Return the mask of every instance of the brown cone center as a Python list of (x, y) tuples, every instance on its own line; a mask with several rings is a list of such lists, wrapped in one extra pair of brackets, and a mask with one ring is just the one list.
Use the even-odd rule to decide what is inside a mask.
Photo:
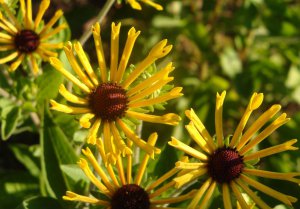
[(117, 190), (114, 194), (111, 199), (111, 209), (150, 209), (150, 201), (148, 193), (142, 188), (139, 186), (135, 184), (129, 184), (123, 186)]
[(35, 51), (38, 47), (40, 43), (40, 39), (39, 37), (34, 31), (30, 30), (22, 30), (15, 35), (14, 43), (17, 50), (23, 53), (31, 53)]
[(91, 93), (89, 103), (92, 110), (92, 111), (95, 115), (103, 120), (110, 121), (114, 121), (118, 118), (120, 118), (124, 116), (127, 109), (128, 99), (126, 93), (126, 91), (120, 86), (114, 83), (102, 83)]
[(240, 173), (241, 174), (244, 167), (243, 159), (235, 149), (223, 147), (218, 149), (211, 155), (209, 160), (208, 163), (208, 172), (211, 177), (216, 181), (219, 183), (228, 183), (234, 179), (239, 177)]

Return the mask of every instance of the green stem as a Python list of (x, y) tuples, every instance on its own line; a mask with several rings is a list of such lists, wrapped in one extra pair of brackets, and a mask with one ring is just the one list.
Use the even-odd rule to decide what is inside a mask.
[[(103, 19), (106, 15), (112, 6), (114, 4), (115, 0), (107, 0), (105, 4), (101, 10), (100, 11), (96, 18), (96, 21), (94, 23), (98, 22), (101, 23)], [(87, 40), (88, 40), (92, 33), (92, 31), (91, 30), (87, 30), (81, 37), (79, 40), (79, 43), (80, 41), (81, 45), (84, 45)]]

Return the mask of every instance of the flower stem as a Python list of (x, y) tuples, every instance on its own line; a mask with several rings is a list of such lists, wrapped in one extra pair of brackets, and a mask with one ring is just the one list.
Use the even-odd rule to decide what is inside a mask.
[[(106, 15), (112, 6), (114, 4), (115, 0), (107, 0), (105, 4), (101, 10), (100, 11), (96, 18), (96, 21), (94, 22), (98, 22), (101, 23), (103, 19)], [(80, 37), (79, 42), (82, 44), (80, 45), (84, 45), (87, 40), (88, 40), (92, 33), (92, 31), (90, 30), (88, 30)]]

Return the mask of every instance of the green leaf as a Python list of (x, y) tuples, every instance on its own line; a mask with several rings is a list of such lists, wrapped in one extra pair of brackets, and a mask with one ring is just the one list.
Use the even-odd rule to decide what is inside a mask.
[(37, 152), (37, 146), (29, 146), (22, 144), (12, 144), (11, 143), (10, 148), (13, 152), (15, 156), (27, 169), (31, 174), (32, 176), (39, 177), (40, 175), (39, 159), (36, 155), (35, 153)]
[(78, 165), (73, 164), (71, 165), (61, 165), (61, 169), (65, 175), (72, 186), (72, 191), (77, 193), (80, 194), (85, 194), (89, 191), (87, 191), (89, 188), (89, 180), (87, 177)]
[(15, 209), (42, 209), (40, 208), (47, 209), (63, 209), (63, 208), (58, 201), (52, 198), (46, 197), (32, 197), (34, 198), (30, 198), (23, 201), (21, 205), (20, 205)]
[(21, 111), (20, 107), (16, 106), (10, 106), (3, 108), (3, 109), (1, 113), (1, 124), (2, 122), (1, 129), (1, 135), (3, 140), (7, 140), (14, 132), (16, 129), (18, 122), (21, 117)]
[(46, 189), (50, 196), (61, 199), (62, 195), (64, 195), (67, 190), (72, 190), (72, 185), (68, 181), (65, 175), (61, 170), (60, 165), (65, 164), (75, 164), (78, 158), (71, 144), (66, 137), (63, 132), (53, 121), (51, 117), (49, 112), (46, 110), (44, 114), (42, 122), (41, 137), (40, 142), (41, 140), (42, 154), (41, 159), (42, 171), (43, 179), (45, 183)]
[(24, 198), (29, 196), (32, 195), (38, 195), (39, 193), (38, 179), (32, 176), (27, 172), (21, 171), (13, 171), (11, 172), (7, 171), (4, 173), (0, 173), (0, 208), (14, 208), (21, 203)]
[(38, 90), (37, 99), (38, 103), (42, 103), (45, 99), (49, 99), (54, 98), (56, 97), (58, 93), (58, 89), (60, 85), (63, 81), (63, 77), (61, 73), (56, 70), (49, 64), (43, 68), (43, 74), (37, 79), (37, 83), (39, 91)]
[(242, 64), (237, 53), (236, 52), (233, 48), (227, 47), (224, 51), (220, 56), (221, 65), (225, 74), (229, 76), (230, 78), (234, 78), (236, 74), (240, 73), (242, 70)]

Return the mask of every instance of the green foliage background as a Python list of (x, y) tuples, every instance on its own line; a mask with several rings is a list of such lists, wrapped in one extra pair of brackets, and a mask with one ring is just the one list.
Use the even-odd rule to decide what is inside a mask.
[[(225, 135), (232, 134), (242, 115), (253, 92), (262, 92), (266, 96), (263, 105), (251, 118), (249, 124), (271, 105), (277, 103), (282, 104), (282, 109), (293, 120), (280, 128), (258, 147), (261, 148), (268, 147), (300, 136), (300, 2), (296, 0), (213, 0), (209, 1), (195, 0), (187, 0), (177, 1), (166, 0), (158, 2), (165, 8), (160, 12), (143, 4), (143, 11), (136, 11), (124, 3), (112, 8), (101, 24), (102, 37), (105, 52), (109, 52), (110, 32), (111, 21), (122, 22), (120, 48), (124, 45), (129, 27), (133, 26), (142, 32), (137, 41), (130, 62), (136, 63), (144, 58), (151, 47), (161, 39), (167, 38), (169, 43), (173, 44), (173, 50), (161, 64), (171, 59), (176, 67), (173, 73), (175, 86), (183, 86), (184, 96), (169, 103), (166, 107), (166, 112), (177, 112), (183, 119), (179, 126), (173, 127), (143, 123), (142, 138), (146, 138), (155, 130), (159, 135), (158, 146), (163, 149), (162, 154), (152, 161), (148, 171), (154, 176), (159, 176), (172, 167), (182, 153), (165, 145), (172, 135), (187, 143), (192, 142), (184, 127), (188, 122), (184, 115), (186, 109), (193, 108), (206, 126), (210, 133), (214, 133), (215, 92), (227, 91), (223, 113)], [(9, 94), (1, 94), (0, 101), (1, 129), (0, 156), (0, 209), (24, 209), (83, 208), (80, 204), (66, 202), (61, 199), (67, 189), (83, 194), (87, 192), (89, 187), (88, 181), (79, 168), (75, 165), (80, 155), (80, 150), (84, 143), (85, 131), (79, 128), (77, 118), (68, 115), (50, 111), (48, 100), (52, 98), (61, 99), (57, 94), (59, 84), (64, 82), (64, 78), (48, 64), (43, 64), (43, 73), (37, 79), (20, 70), (9, 74), (5, 65), (0, 66), (0, 88)], [(79, 39), (85, 29), (89, 29), (89, 24), (102, 8), (104, 1), (52, 1), (48, 17), (59, 7), (65, 10), (65, 19), (71, 28), (56, 38), (62, 41)], [(282, 172), (300, 172), (300, 151), (282, 153), (262, 160), (259, 164), (260, 169)], [(260, 179), (261, 182), (279, 191), (300, 198), (300, 188), (295, 184), (265, 179)], [(94, 65), (97, 66), (96, 55), (91, 37), (84, 47)], [(271, 197), (258, 193), (272, 207), (287, 208)], [(217, 208), (223, 200), (217, 196), (211, 203), (210, 208)], [(62, 52), (60, 57), (67, 66), (66, 59)], [(298, 201), (293, 208), (300, 208)], [(25, 72), (27, 66), (23, 66)], [(299, 141), (296, 146), (300, 147)]]

